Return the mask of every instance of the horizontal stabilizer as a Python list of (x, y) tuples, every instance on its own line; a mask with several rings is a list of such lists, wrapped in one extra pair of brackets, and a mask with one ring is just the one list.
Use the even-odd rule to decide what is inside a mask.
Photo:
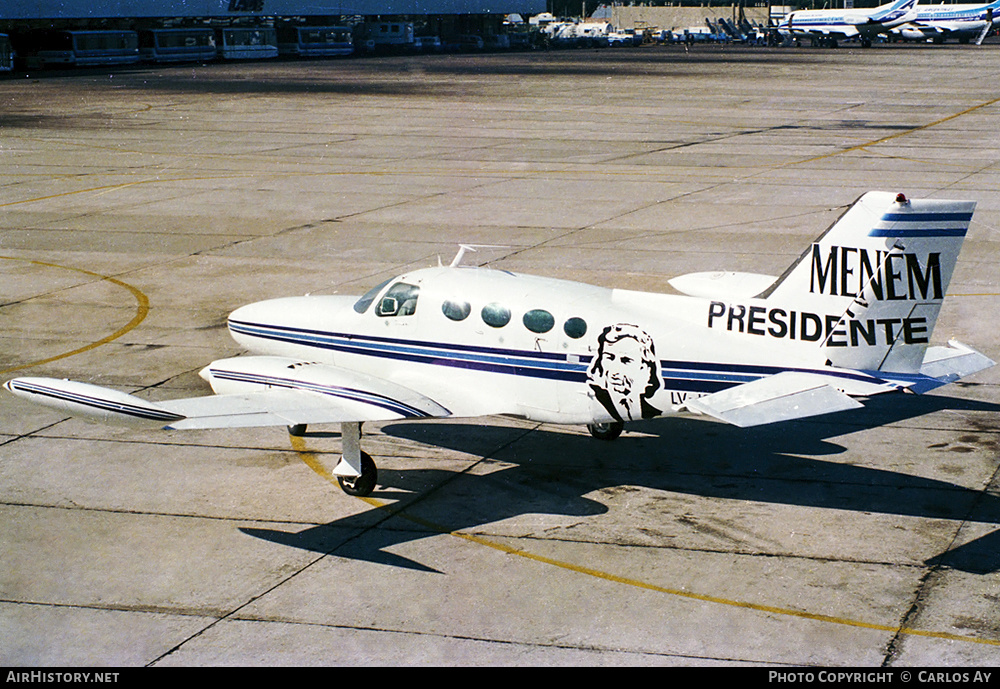
[(921, 377), (927, 377), (910, 387), (913, 392), (922, 393), (953, 382), (993, 366), (995, 362), (977, 351), (955, 340), (951, 340), (946, 347), (931, 347), (927, 349), (920, 371)]
[(708, 415), (739, 427), (748, 427), (863, 407), (860, 403), (829, 385), (829, 381), (825, 376), (806, 373), (786, 372), (744, 384), (686, 402), (682, 408), (692, 412)]

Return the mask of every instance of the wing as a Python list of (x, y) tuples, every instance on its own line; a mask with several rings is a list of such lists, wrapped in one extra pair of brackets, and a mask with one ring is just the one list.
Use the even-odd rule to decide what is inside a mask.
[(835, 38), (845, 40), (859, 36), (859, 31), (851, 25), (823, 25), (814, 27), (795, 27), (791, 30), (796, 34), (809, 36), (815, 38)]
[(194, 429), (376, 421), (451, 416), (450, 411), (427, 396), (388, 380), (332, 366), (276, 357), (242, 357), (215, 362), (201, 373), (219, 394), (200, 397), (153, 402), (109, 388), (79, 382), (44, 378), (18, 378), (7, 382), (4, 387), (19, 396), (52, 408), (96, 421), (136, 426), (156, 426), (171, 429)]

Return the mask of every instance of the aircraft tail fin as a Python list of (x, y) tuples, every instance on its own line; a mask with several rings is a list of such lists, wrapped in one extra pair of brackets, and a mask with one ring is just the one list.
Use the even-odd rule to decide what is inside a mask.
[(919, 373), (933, 329), (976, 205), (973, 201), (909, 200), (903, 196), (882, 192), (869, 192), (857, 200), (761, 297), (787, 313), (788, 326), (802, 340), (819, 345), (829, 365), (854, 369), (906, 373)]
[(917, 0), (897, 0), (889, 4), (880, 6), (877, 13), (871, 19), (878, 22), (889, 22), (900, 18), (912, 10), (917, 3)]

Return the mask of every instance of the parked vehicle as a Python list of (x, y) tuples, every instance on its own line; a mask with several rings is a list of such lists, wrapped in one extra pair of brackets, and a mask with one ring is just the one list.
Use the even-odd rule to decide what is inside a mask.
[(265, 59), (278, 57), (278, 44), (276, 30), (272, 28), (244, 27), (228, 27), (216, 29), (216, 40), (218, 55), (221, 59), (234, 60)]
[(485, 43), (481, 37), (474, 35), (455, 35), (445, 38), (442, 42), (442, 49), (449, 52), (465, 52), (482, 51), (485, 47)]
[(442, 51), (442, 44), (440, 38), (437, 36), (415, 36), (412, 46), (413, 50), (417, 52), (430, 53)]
[(83, 66), (114, 65), (138, 63), (140, 59), (137, 33), (133, 31), (106, 30), (94, 31), (45, 30), (27, 34), (20, 42), (18, 50), (29, 69), (41, 69), (57, 66)]
[(139, 32), (139, 52), (142, 60), (152, 62), (181, 62), (210, 61), (216, 59), (217, 53), (215, 34), (210, 28), (179, 28), (177, 29), (162, 29), (144, 30)]
[(351, 28), (344, 26), (299, 26), (287, 25), (277, 27), (278, 47), (279, 55), (307, 57), (325, 57), (351, 55), (354, 51), (354, 47)]
[(13, 71), (14, 67), (14, 50), (10, 38), (7, 34), (0, 34), (0, 72), (6, 72)]
[(369, 22), (356, 26), (355, 43), (364, 46), (364, 50), (387, 51), (405, 49), (412, 49), (414, 41), (414, 24), (410, 22)]

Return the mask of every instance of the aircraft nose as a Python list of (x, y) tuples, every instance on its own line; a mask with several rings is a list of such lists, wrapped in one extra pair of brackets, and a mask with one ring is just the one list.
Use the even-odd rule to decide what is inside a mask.
[(242, 336), (256, 337), (260, 335), (263, 328), (280, 324), (288, 317), (289, 310), (285, 299), (278, 299), (248, 304), (237, 309), (229, 315), (227, 325), (232, 337), (240, 343)]
[(288, 297), (253, 303), (236, 309), (228, 316), (228, 328), (232, 337), (238, 342), (252, 348), (250, 344), (259, 344), (264, 341), (287, 341), (288, 333), (317, 328), (324, 323), (327, 327), (334, 323), (344, 314), (353, 314), (351, 307), (357, 297), (329, 296)]
[(228, 324), (231, 331), (235, 326), (239, 325), (256, 324), (272, 320), (267, 316), (273, 309), (267, 308), (267, 302), (258, 302), (239, 307), (231, 313), (228, 318)]
[(231, 312), (228, 318), (230, 325), (235, 322), (243, 323), (248, 322), (255, 322), (260, 321), (266, 309), (262, 306), (268, 302), (258, 302), (242, 306)]

